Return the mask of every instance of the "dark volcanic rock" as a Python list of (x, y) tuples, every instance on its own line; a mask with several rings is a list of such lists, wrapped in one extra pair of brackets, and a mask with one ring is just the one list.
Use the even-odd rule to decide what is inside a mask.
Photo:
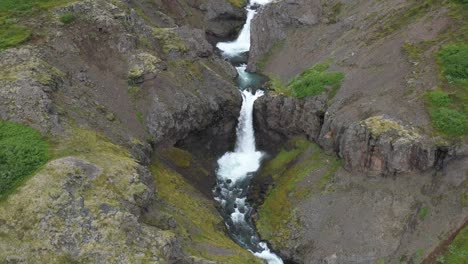
[(271, 96), (267, 95), (258, 99), (255, 104), (254, 118), (259, 144), (268, 148), (268, 144), (274, 144), (284, 138), (288, 138), (299, 135), (304, 135), (312, 140), (318, 137), (320, 130), (325, 107), (326, 107), (326, 99), (324, 96), (318, 97), (311, 97), (301, 100), (295, 98), (282, 96)]
[(211, 35), (217, 38), (227, 38), (236, 33), (239, 29), (244, 23), (246, 14), (245, 10), (243, 9), (236, 8), (226, 1), (212, 0), (207, 0), (198, 7), (205, 12), (204, 21), (205, 27), (207, 34)]

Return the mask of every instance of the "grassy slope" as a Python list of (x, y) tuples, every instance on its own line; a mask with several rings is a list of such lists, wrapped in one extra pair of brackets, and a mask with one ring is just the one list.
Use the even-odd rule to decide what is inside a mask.
[(330, 99), (333, 98), (340, 87), (345, 75), (341, 72), (332, 72), (328, 71), (329, 66), (329, 62), (326, 62), (317, 64), (292, 79), (287, 85), (283, 84), (279, 78), (271, 77), (270, 85), (277, 93), (300, 98), (304, 98), (308, 96), (315, 96), (327, 92)]
[(48, 158), (48, 151), (49, 145), (42, 137), (39, 132), (27, 126), (10, 122), (6, 122), (0, 121), (0, 199), (4, 198), (11, 193), (30, 175), (47, 162)]
[(50, 10), (50, 9), (73, 1), (74, 0), (2, 0), (0, 3), (0, 50), (15, 46), (19, 44), (23, 43), (29, 39), (32, 33), (31, 28), (25, 25), (26, 21), (42, 12)]
[[(296, 221), (295, 210), (293, 204), (293, 200), (303, 198), (314, 193), (327, 191), (327, 185), (335, 173), (341, 166), (340, 161), (334, 157), (326, 154), (315, 144), (303, 139), (294, 139), (290, 142), (294, 147), (290, 150), (283, 149), (275, 158), (267, 162), (261, 171), (260, 177), (265, 177), (269, 175), (273, 176), (274, 187), (269, 190), (262, 205), (258, 208), (259, 218), (256, 224), (259, 232), (263, 239), (270, 241), (275, 245), (280, 245), (289, 238), (291, 230), (290, 225), (294, 225)], [(314, 172), (319, 173), (318, 180), (305, 184), (301, 182), (304, 178)]]

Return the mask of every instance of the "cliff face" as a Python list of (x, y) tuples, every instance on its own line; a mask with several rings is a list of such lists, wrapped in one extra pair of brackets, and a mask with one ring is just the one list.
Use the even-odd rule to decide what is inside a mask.
[[(268, 150), (280, 147), (265, 163), (253, 187), (252, 200), (258, 202), (257, 227), (262, 237), (268, 239), (283, 256), (299, 263), (420, 263), (439, 245), (440, 236), (447, 238), (466, 223), (467, 211), (463, 196), (466, 189), (466, 138), (446, 138), (435, 131), (431, 123), (425, 93), (441, 85), (440, 70), (435, 54), (441, 46), (452, 41), (451, 37), (460, 33), (460, 20), (452, 15), (453, 7), (448, 0), (431, 4), (421, 1), (314, 1), (291, 0), (274, 3), (261, 9), (252, 24), (252, 47), (248, 69), (272, 76), (271, 89), (277, 89), (257, 101), (255, 107), (255, 124), (260, 146)], [(328, 92), (299, 99), (287, 92), (288, 83), (297, 76), (313, 66), (325, 62), (330, 64), (329, 71), (342, 72), (344, 76), (341, 86), (334, 95)], [(332, 156), (323, 155), (317, 146), (297, 145), (297, 137), (306, 137)], [(335, 169), (335, 156), (341, 159), (343, 169)]]
[[(317, 63), (332, 60), (330, 70), (343, 72), (345, 76), (343, 83), (333, 99), (327, 99), (325, 105), (311, 105), (302, 111), (289, 111), (302, 108), (305, 101), (297, 99), (285, 99), (275, 96), (258, 101), (256, 117), (265, 129), (261, 131), (271, 130), (284, 136), (295, 134), (305, 135), (328, 151), (333, 152), (343, 158), (347, 169), (374, 174), (391, 174), (436, 168), (453, 157), (466, 155), (463, 145), (446, 143), (434, 135), (422, 94), (426, 91), (437, 87), (437, 66), (434, 59), (434, 52), (443, 41), (438, 36), (451, 25), (447, 9), (442, 4), (426, 9), (420, 6), (402, 1), (397, 4), (368, 1), (344, 3), (340, 2), (300, 1), (281, 1), (267, 6), (260, 11), (252, 27), (252, 52), (249, 58), (249, 70), (261, 70), (266, 74), (288, 82), (291, 78)], [(427, 48), (416, 62), (408, 53), (408, 43), (429, 42), (433, 40), (431, 48)], [(283, 120), (312, 120), (312, 122), (292, 122), (285, 126)], [(421, 13), (406, 18), (409, 11)], [(317, 113), (321, 113), (321, 120), (317, 120)], [(402, 21), (398, 21), (398, 16), (403, 16)]]

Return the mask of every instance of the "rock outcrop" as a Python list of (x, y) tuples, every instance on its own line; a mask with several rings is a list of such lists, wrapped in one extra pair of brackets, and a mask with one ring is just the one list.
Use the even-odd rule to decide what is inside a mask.
[(322, 13), (322, 6), (320, 0), (288, 0), (273, 3), (262, 8), (252, 21), (251, 32), (251, 40), (252, 42), (247, 70), (256, 72), (257, 68), (257, 63), (276, 45), (285, 39), (287, 35), (288, 28), (305, 26), (310, 27), (318, 23)]

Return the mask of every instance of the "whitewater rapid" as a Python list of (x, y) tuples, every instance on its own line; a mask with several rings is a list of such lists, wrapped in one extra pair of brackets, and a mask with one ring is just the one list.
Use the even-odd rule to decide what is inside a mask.
[[(234, 151), (225, 153), (218, 161), (217, 178), (217, 184), (213, 191), (216, 200), (220, 203), (227, 226), (233, 240), (250, 251), (256, 256), (264, 260), (270, 264), (283, 264), (282, 259), (272, 252), (266, 243), (260, 240), (253, 223), (251, 219), (252, 207), (246, 202), (250, 181), (256, 171), (260, 168), (262, 160), (264, 154), (256, 149), (255, 135), (253, 124), (253, 114), (254, 102), (265, 93), (261, 90), (251, 92), (251, 87), (255, 81), (255, 75), (246, 72), (246, 65), (244, 64), (237, 67), (239, 89), (241, 93), (243, 101), (238, 121), (236, 136), (236, 142)], [(257, 12), (256, 7), (267, 4), (273, 0), (251, 0), (246, 8), (247, 12), (247, 19), (237, 39), (230, 42), (221, 42), (217, 44), (223, 55), (226, 59), (231, 59), (249, 51), (250, 49), (250, 30), (251, 22)]]

